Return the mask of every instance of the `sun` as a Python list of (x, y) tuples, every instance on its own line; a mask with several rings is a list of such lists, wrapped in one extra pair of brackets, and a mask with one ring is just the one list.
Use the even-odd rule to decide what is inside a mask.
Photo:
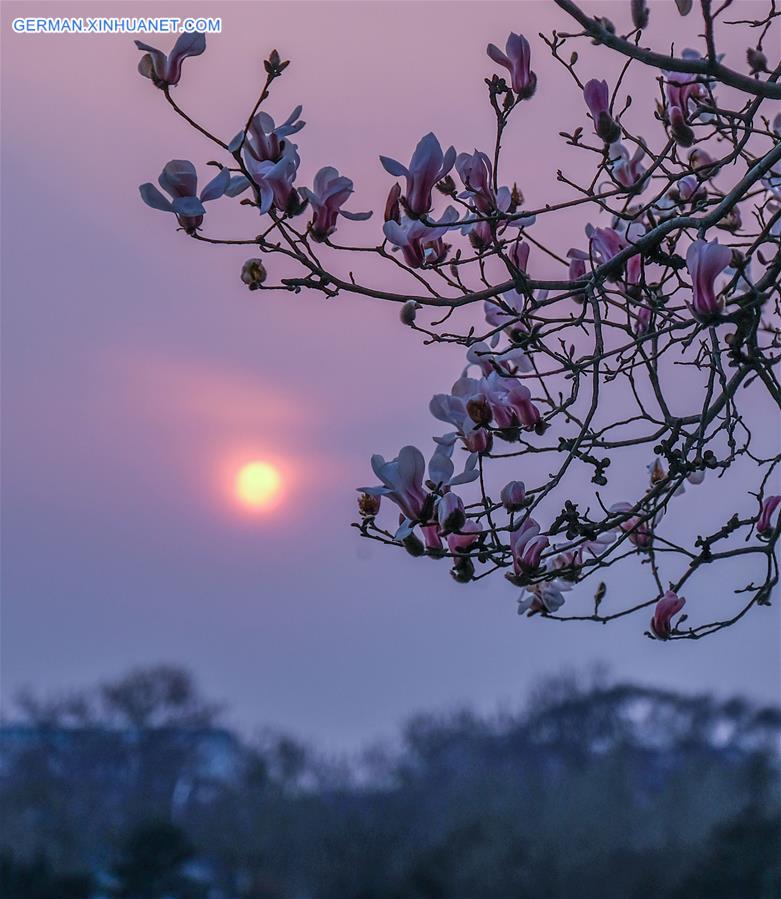
[(236, 474), (235, 483), (235, 494), (240, 503), (252, 509), (262, 510), (272, 507), (278, 499), (282, 488), (282, 478), (277, 468), (266, 462), (256, 460), (244, 464)]

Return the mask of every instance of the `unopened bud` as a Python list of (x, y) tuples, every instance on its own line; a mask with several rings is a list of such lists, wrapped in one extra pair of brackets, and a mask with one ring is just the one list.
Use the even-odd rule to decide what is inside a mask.
[(384, 215), (384, 220), (400, 222), (400, 205), (401, 187), (397, 182), (391, 188), (387, 197)]
[(747, 60), (752, 74), (767, 72), (767, 58), (763, 52), (757, 48), (749, 48), (746, 54)]
[(473, 579), (475, 572), (474, 564), (469, 557), (464, 557), (456, 561), (450, 572), (452, 577), (459, 583), (467, 583)]
[(511, 481), (501, 490), (500, 497), (501, 501), (507, 512), (517, 512), (522, 508), (525, 498), (525, 486), (523, 482), (519, 481)]
[(241, 271), (241, 280), (251, 289), (256, 289), (267, 279), (267, 272), (261, 259), (257, 258), (246, 260)]
[(648, 25), (649, 17), (649, 9), (644, 0), (631, 0), (631, 10), (632, 20), (635, 28), (642, 29)]
[(403, 539), (402, 543), (404, 547), (410, 555), (417, 557), (425, 555), (425, 548), (423, 543), (416, 534), (412, 533)]
[(413, 300), (407, 300), (402, 306), (400, 313), (400, 319), (404, 325), (412, 326), (415, 322), (417, 310), (423, 307), (420, 304)]

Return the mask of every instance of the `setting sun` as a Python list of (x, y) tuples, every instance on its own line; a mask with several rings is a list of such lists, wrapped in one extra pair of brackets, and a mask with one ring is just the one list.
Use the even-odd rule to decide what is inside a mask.
[(274, 466), (262, 461), (252, 461), (242, 466), (236, 475), (235, 486), (236, 496), (243, 505), (256, 509), (264, 509), (273, 506), (278, 498), (282, 485), (282, 480), (279, 472)]

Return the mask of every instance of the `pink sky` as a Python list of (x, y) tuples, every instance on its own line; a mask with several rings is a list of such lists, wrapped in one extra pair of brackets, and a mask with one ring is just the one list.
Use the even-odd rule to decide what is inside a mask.
[[(2, 6), (3, 346), (3, 690), (7, 697), (24, 684), (52, 690), (85, 683), (135, 665), (165, 660), (191, 667), (211, 694), (226, 698), (243, 724), (270, 723), (343, 747), (385, 731), (411, 711), (464, 701), (486, 709), (517, 703), (537, 676), (601, 660), (618, 675), (666, 686), (777, 698), (779, 677), (778, 611), (758, 609), (742, 626), (699, 643), (653, 644), (637, 619), (604, 628), (520, 620), (515, 613), (516, 590), (497, 578), (465, 588), (451, 582), (444, 565), (363, 544), (352, 528), (356, 485), (372, 482), (367, 460), (373, 451), (391, 456), (408, 441), (427, 448), (436, 429), (426, 409), (431, 394), (449, 388), (462, 362), (459, 350), (428, 349), (398, 322), (397, 309), (370, 300), (248, 293), (237, 277), (246, 252), (199, 246), (174, 231), (171, 218), (142, 206), (136, 189), (172, 158), (191, 158), (200, 169), (216, 153), (172, 114), (151, 83), (135, 73), (139, 55), (130, 36), (13, 35), (9, 20), (30, 13), (29, 3)], [(531, 204), (564, 196), (555, 169), (579, 170), (556, 132), (586, 123), (583, 104), (535, 34), (569, 25), (550, 3), (180, 3), (99, 4), (99, 15), (220, 15), (224, 32), (209, 37), (205, 55), (188, 61), (176, 101), (228, 140), (241, 127), (258, 91), (262, 60), (274, 46), (292, 62), (266, 107), (280, 121), (300, 102), (308, 125), (298, 136), (304, 185), (321, 165), (334, 164), (357, 182), (352, 208), (381, 210), (389, 180), (378, 165), (378, 153), (406, 160), (418, 138), (429, 129), (462, 151), (489, 144), (492, 118), (482, 79), (493, 71), (484, 46), (521, 30), (531, 39), (540, 90), (509, 130), (505, 180), (516, 179)], [(250, 517), (230, 503), (230, 479), (237, 462), (255, 456), (277, 462), (289, 475), (284, 508), (272, 517)], [(653, 2), (649, 41), (699, 45), (671, 3)], [(251, 236), (258, 222), (229, 204), (212, 204), (206, 224), (221, 236)], [(654, 79), (638, 69), (630, 78), (638, 122), (647, 120)], [(36, 4), (35, 15), (95, 15), (97, 3)], [(543, 229), (557, 229), (565, 249), (582, 234), (583, 220), (570, 216)], [(606, 50), (591, 48), (595, 74), (609, 78), (616, 66)], [(592, 6), (626, 18), (628, 3)], [(706, 573), (697, 590), (717, 592), (718, 578)], [(381, 227), (374, 221), (348, 227), (351, 235)], [(743, 47), (727, 47), (737, 68)], [(149, 40), (167, 48), (170, 37)]]

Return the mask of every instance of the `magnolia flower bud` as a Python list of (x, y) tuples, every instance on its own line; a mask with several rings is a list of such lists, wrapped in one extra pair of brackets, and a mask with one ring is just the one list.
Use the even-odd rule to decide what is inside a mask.
[(384, 221), (391, 221), (400, 222), (401, 217), (400, 208), (401, 186), (397, 183), (391, 187), (388, 195), (384, 212)]
[(463, 557), (456, 561), (450, 572), (455, 581), (459, 583), (467, 583), (473, 579), (475, 572), (474, 564), (469, 557)]
[(414, 557), (419, 557), (425, 554), (425, 548), (423, 543), (415, 533), (410, 534), (402, 540), (402, 544), (408, 553)]
[(375, 517), (379, 512), (381, 504), (381, 496), (361, 493), (358, 498), (358, 507), (360, 514), (364, 517)]
[(649, 17), (649, 9), (644, 0), (631, 0), (631, 14), (634, 27), (638, 29), (643, 29), (648, 25)]
[(444, 536), (453, 531), (458, 531), (464, 525), (466, 518), (463, 503), (459, 496), (450, 491), (440, 498), (437, 505), (437, 517), (440, 534)]
[(519, 481), (511, 481), (501, 490), (500, 497), (501, 501), (505, 509), (509, 512), (517, 512), (522, 508), (525, 498), (525, 486), (523, 482)]
[(267, 272), (261, 259), (257, 258), (246, 260), (241, 271), (241, 280), (251, 289), (256, 289), (267, 279)]
[(400, 313), (400, 319), (404, 325), (412, 326), (415, 322), (417, 310), (423, 307), (414, 300), (407, 300), (402, 306)]
[(767, 72), (767, 58), (763, 52), (756, 48), (748, 48), (746, 55), (748, 64), (750, 65), (751, 74), (757, 74)]

